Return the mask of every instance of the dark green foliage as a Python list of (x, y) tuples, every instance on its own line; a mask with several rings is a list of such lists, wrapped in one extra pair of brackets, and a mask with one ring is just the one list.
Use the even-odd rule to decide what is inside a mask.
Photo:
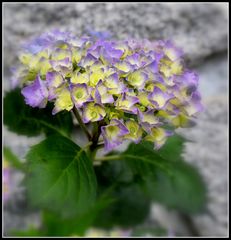
[(183, 136), (177, 135), (176, 134), (168, 138), (167, 142), (157, 151), (159, 155), (166, 159), (170, 160), (171, 161), (183, 161), (182, 152), (183, 154), (184, 144), (186, 141), (187, 140), (182, 137)]
[(26, 157), (28, 166), (28, 173), (24, 182), (27, 188), (28, 196), (31, 204), (35, 206), (39, 206), (52, 211), (64, 217), (70, 217), (82, 214), (91, 207), (95, 200), (96, 192), (96, 180), (91, 161), (83, 150), (74, 143), (68, 139), (59, 135), (53, 135), (37, 145), (31, 148)]
[[(23, 231), (13, 232), (19, 236), (83, 236), (87, 229), (92, 226), (109, 229), (115, 227), (132, 227), (143, 223), (148, 217), (152, 201), (157, 202), (186, 214), (198, 213), (204, 210), (206, 202), (206, 194), (205, 185), (197, 169), (184, 161), (182, 155), (185, 139), (177, 135), (170, 137), (165, 145), (158, 151), (154, 150), (152, 143), (143, 141), (138, 144), (131, 143), (125, 152), (112, 154), (119, 154), (118, 159), (104, 162), (100, 165), (93, 168), (92, 159), (78, 146), (67, 137), (71, 132), (73, 125), (70, 113), (65, 112), (52, 116), (51, 111), (53, 106), (49, 105), (46, 109), (34, 109), (26, 105), (18, 89), (6, 94), (4, 101), (4, 122), (13, 132), (30, 136), (34, 136), (43, 132), (49, 135), (47, 139), (32, 147), (26, 157), (26, 165), (22, 165), (17, 158), (8, 148), (4, 148), (4, 156), (10, 161), (12, 166), (27, 173), (23, 182), (26, 187), (27, 195), (30, 205), (43, 210), (42, 225), (39, 231), (33, 228)], [(156, 235), (165, 235), (164, 229), (154, 233), (155, 229), (151, 232)], [(143, 234), (138, 231), (132, 234), (138, 236)]]
[(111, 202), (111, 199), (106, 196), (102, 196), (101, 198), (97, 199), (93, 205), (86, 210), (83, 214), (72, 217), (67, 219), (65, 218), (60, 217), (60, 214), (55, 214), (47, 211), (43, 213), (42, 221), (43, 221), (42, 227), (41, 230), (42, 234), (46, 236), (83, 236), (85, 232), (92, 224), (96, 217), (100, 212), (103, 208), (107, 207)]
[(96, 220), (94, 225), (98, 227), (109, 228), (118, 226), (123, 227), (130, 227), (139, 224), (143, 223), (147, 218), (149, 214), (150, 210), (150, 199), (145, 196), (144, 195), (137, 184), (131, 184), (130, 186), (126, 186), (120, 185), (121, 186), (116, 186), (114, 190), (111, 194), (111, 196), (115, 201), (108, 207), (101, 211)]
[(169, 139), (165, 146), (161, 150), (157, 151), (153, 150), (152, 144), (148, 142), (143, 142), (138, 145), (132, 144), (129, 147), (122, 155), (129, 166), (139, 175), (144, 179), (143, 189), (147, 195), (151, 197), (155, 201), (167, 206), (167, 207), (174, 208), (184, 213), (197, 213), (204, 210), (206, 202), (206, 191), (205, 184), (197, 169), (189, 164), (184, 162), (181, 154), (183, 150), (183, 143), (184, 141), (182, 137), (175, 135)]
[(51, 114), (53, 108), (53, 104), (49, 103), (46, 108), (42, 109), (37, 108), (33, 108), (25, 104), (24, 99), (20, 92), (21, 90), (17, 88), (5, 94), (3, 108), (4, 106), (4, 112), (3, 116), (4, 123), (9, 129), (9, 130), (21, 135), (34, 136), (38, 135), (42, 132), (44, 132), (48, 135), (55, 133), (57, 133), (68, 136), (72, 132), (73, 126), (73, 122), (72, 117), (70, 112), (63, 111), (55, 115)]
[(135, 176), (124, 161), (114, 161), (110, 162), (104, 162), (101, 166), (95, 167), (95, 170), (99, 187), (98, 192), (99, 196), (107, 190), (109, 195), (114, 201), (107, 208), (103, 209), (97, 217), (94, 225), (98, 227), (111, 228), (115, 226), (128, 227), (136, 225), (142, 223), (147, 217), (149, 213), (150, 209), (150, 199), (146, 196), (144, 196), (139, 184), (140, 183), (135, 180)]
[(135, 143), (130, 144), (130, 145), (126, 151), (121, 154), (122, 158), (126, 161), (129, 167), (130, 167), (134, 174), (138, 174), (144, 178), (151, 178), (155, 177), (155, 173), (156, 169), (159, 169), (163, 171), (167, 174), (171, 174), (171, 170), (169, 167), (169, 162), (164, 159), (158, 152), (153, 149), (153, 144), (149, 142), (142, 141), (140, 144), (133, 144)]
[(198, 213), (205, 210), (206, 198), (206, 190), (204, 182), (196, 168), (195, 168), (189, 164), (182, 162), (176, 162), (178, 163), (173, 163), (171, 168), (172, 176), (169, 176), (160, 171), (157, 171), (157, 180), (154, 182), (149, 182), (147, 190), (153, 200), (169, 207), (175, 209), (183, 213), (191, 214), (194, 213)]

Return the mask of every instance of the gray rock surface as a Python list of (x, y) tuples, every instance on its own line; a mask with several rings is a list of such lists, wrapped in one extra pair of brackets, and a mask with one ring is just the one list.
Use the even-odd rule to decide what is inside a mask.
[[(195, 141), (186, 144), (185, 159), (198, 167), (208, 185), (209, 195), (209, 214), (193, 217), (193, 221), (202, 236), (227, 236), (228, 208), (227, 196), (228, 157), (228, 123), (227, 119), (228, 95), (227, 58), (226, 54), (227, 48), (227, 19), (228, 15), (227, 4), (191, 3), (185, 4), (167, 3), (169, 4), (113, 3), (106, 4), (100, 3), (60, 3), (19, 4), (13, 3), (3, 5), (4, 63), (4, 89), (9, 89), (9, 67), (15, 64), (15, 57), (21, 43), (31, 37), (36, 36), (45, 31), (58, 27), (64, 30), (70, 30), (79, 35), (85, 33), (87, 27), (101, 31), (109, 31), (113, 33), (113, 37), (120, 39), (130, 36), (137, 38), (144, 38), (153, 39), (168, 38), (172, 39), (185, 50), (187, 59), (192, 67), (199, 72), (200, 80), (200, 89), (205, 107), (205, 111), (198, 116), (197, 126), (191, 129), (182, 129), (178, 132)], [(4, 235), (8, 234), (10, 229), (15, 228), (25, 229), (31, 223), (39, 225), (39, 215), (25, 208), (26, 204), (22, 190), (18, 184), (22, 178), (21, 174), (14, 173), (12, 178), (13, 186), (11, 190), (11, 198), (4, 211)], [(166, 209), (154, 204), (151, 219), (162, 226), (184, 234), (189, 234), (175, 212), (170, 212)], [(19, 137), (4, 128), (4, 144), (11, 147), (22, 159), (30, 146), (40, 141), (44, 137), (34, 138)], [(20, 212), (20, 208), (25, 210)]]
[(107, 4), (103, 3), (48, 3), (26, 4), (10, 3), (12, 4), (4, 4), (3, 10), (4, 18), (4, 55), (5, 71), (8, 72), (8, 67), (15, 63), (15, 53), (19, 48), (20, 44), (29, 38), (40, 34), (45, 31), (50, 30), (56, 27), (66, 30), (70, 30), (79, 35), (85, 33), (88, 27), (101, 31), (110, 31), (115, 38), (122, 39), (126, 37), (145, 38), (152, 40), (157, 39), (171, 39), (184, 49), (187, 56), (191, 63), (195, 65), (206, 57), (217, 52), (225, 51), (227, 46), (227, 4), (197, 4), (193, 3), (183, 4), (160, 4), (150, 3), (146, 4), (138, 3), (111, 3)]
[(227, 110), (227, 98), (223, 96), (217, 96), (206, 100), (205, 105), (207, 108), (198, 121), (198, 125), (192, 130), (191, 128), (185, 135), (196, 142), (186, 145), (186, 151), (185, 158), (190, 162), (198, 166), (207, 183), (209, 195), (209, 203), (208, 207), (209, 211), (213, 217), (210, 224), (208, 224), (210, 216), (207, 216), (208, 221), (204, 220), (206, 216), (196, 218), (196, 222), (201, 228), (203, 234), (207, 235), (212, 224), (214, 225), (214, 234), (219, 235), (225, 235), (227, 226), (228, 200), (228, 188), (227, 184), (228, 176), (228, 145)]
[(228, 145), (227, 110), (227, 98), (224, 96), (218, 96), (205, 100), (204, 103), (206, 110), (201, 115), (197, 122), (197, 126), (192, 129), (179, 131), (187, 138), (194, 141), (193, 143), (187, 143), (185, 151), (185, 159), (198, 167), (206, 183), (208, 190), (208, 195), (209, 199), (208, 208), (209, 214), (204, 214), (193, 218), (196, 226), (197, 226), (201, 234), (205, 236), (223, 236), (227, 235), (228, 192)]

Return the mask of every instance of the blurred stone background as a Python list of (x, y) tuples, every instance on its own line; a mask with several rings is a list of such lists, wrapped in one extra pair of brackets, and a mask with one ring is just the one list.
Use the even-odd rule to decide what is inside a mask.
[[(228, 148), (228, 75), (227, 52), (228, 18), (228, 3), (164, 3), (160, 4), (150, 3), (145, 4), (139, 3), (34, 3), (27, 4), (12, 3), (3, 3), (3, 24), (4, 76), (3, 87), (5, 91), (10, 88), (9, 78), (10, 74), (9, 68), (15, 64), (17, 52), (23, 42), (48, 30), (59, 28), (63, 30), (70, 30), (80, 36), (89, 28), (99, 31), (110, 31), (115, 39), (122, 39), (128, 37), (154, 39), (171, 39), (178, 45), (184, 49), (189, 66), (198, 72), (200, 77), (200, 88), (206, 110), (198, 117), (197, 126), (191, 129), (182, 129), (178, 132), (195, 142), (187, 143), (185, 151), (185, 159), (198, 167), (208, 185), (209, 195), (209, 212), (191, 218), (201, 236), (227, 236), (228, 232)], [(4, 209), (4, 236), (13, 228), (25, 229), (28, 224), (39, 224), (39, 215), (26, 210), (22, 189), (19, 185), (22, 176), (16, 172), (12, 178), (11, 197)], [(186, 235), (190, 235), (189, 231), (175, 211), (170, 211), (154, 203), (149, 222), (172, 230)], [(36, 143), (42, 138), (28, 138), (16, 135), (10, 132), (4, 127), (4, 144), (8, 146), (22, 158), (30, 146)]]

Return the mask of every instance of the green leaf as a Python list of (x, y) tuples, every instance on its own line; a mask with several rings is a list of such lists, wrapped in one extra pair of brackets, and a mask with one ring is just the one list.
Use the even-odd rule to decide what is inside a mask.
[(108, 162), (103, 162), (101, 165), (97, 166), (95, 166), (95, 172), (97, 177), (97, 181), (100, 186), (105, 187), (109, 187), (116, 183), (129, 183), (133, 182), (134, 178), (134, 175), (130, 168), (128, 167), (126, 162), (124, 161), (106, 161)]
[(206, 193), (206, 189), (205, 184), (197, 169), (189, 164), (182, 162), (178, 162), (176, 163), (172, 163), (172, 176), (167, 175), (163, 172), (157, 170), (157, 181), (153, 182), (148, 182), (148, 193), (152, 196), (153, 200), (162, 204), (170, 208), (176, 209), (183, 213), (191, 214), (201, 212), (205, 209), (207, 200)]
[(114, 202), (102, 211), (98, 215), (94, 224), (97, 227), (105, 228), (109, 229), (115, 226), (127, 227), (136, 225), (142, 223), (147, 217), (150, 211), (150, 198), (144, 195), (140, 188), (139, 184), (136, 180), (136, 176), (132, 173), (131, 169), (127, 166), (125, 161), (112, 161), (110, 162), (104, 162), (99, 166), (95, 166), (95, 170), (97, 178), (98, 186), (98, 192), (99, 196), (107, 191), (110, 198), (114, 200)]
[(129, 186), (121, 185), (116, 186), (114, 190), (111, 194), (111, 198), (115, 201), (109, 206), (103, 210), (98, 215), (94, 224), (97, 227), (109, 229), (115, 226), (124, 227), (130, 227), (139, 224), (143, 223), (147, 218), (150, 211), (150, 199), (146, 197), (140, 189), (140, 188), (137, 184), (133, 184)]
[(150, 177), (154, 177), (155, 179), (155, 173), (156, 169), (160, 169), (168, 174), (171, 174), (171, 170), (170, 168), (169, 161), (167, 161), (156, 151), (154, 151), (152, 143), (144, 141), (140, 142), (142, 143), (136, 144), (132, 143), (125, 152), (121, 154), (122, 159), (124, 159), (135, 174), (142, 176), (145, 178)]
[(184, 144), (186, 140), (186, 139), (179, 135), (176, 134), (170, 137), (169, 137), (165, 144), (156, 152), (165, 159), (167, 159), (171, 161), (183, 161), (182, 153), (183, 153), (184, 148)]
[(47, 135), (55, 133), (58, 133), (65, 136), (69, 136), (72, 131), (73, 126), (73, 122), (72, 117), (70, 112), (63, 111), (53, 116), (51, 112), (52, 112), (53, 104), (49, 103), (45, 109), (33, 108), (25, 104), (24, 99), (20, 92), (21, 90), (17, 88), (7, 93), (4, 98), (4, 115), (3, 113), (4, 124), (12, 131), (21, 135), (34, 136), (39, 135), (41, 132), (45, 132)]
[(127, 150), (121, 154), (121, 159), (124, 159), (127, 164), (133, 172), (143, 180), (140, 185), (148, 196), (152, 197), (153, 200), (172, 208), (174, 208), (184, 213), (196, 213), (204, 210), (206, 203), (206, 188), (203, 180), (197, 169), (183, 161), (181, 154), (183, 150), (183, 145), (184, 139), (178, 136), (176, 136), (171, 138), (162, 150), (156, 151), (153, 148), (153, 144), (149, 142), (144, 142), (144, 141), (137, 145), (132, 143)]
[(52, 211), (64, 217), (72, 217), (76, 215), (82, 214), (94, 204), (96, 193), (96, 180), (91, 161), (83, 150), (70, 140), (59, 135), (53, 135), (48, 138), (37, 145), (33, 146), (26, 157), (29, 172), (24, 181), (28, 191), (28, 198), (33, 206), (39, 206)]
[(83, 236), (88, 228), (91, 226), (96, 217), (100, 212), (103, 208), (107, 207), (111, 202), (112, 200), (106, 196), (104, 196), (99, 199), (96, 200), (95, 204), (91, 207), (83, 214), (76, 217), (66, 219), (62, 218), (58, 215), (48, 212), (44, 212), (43, 214), (42, 221), (43, 219), (42, 227), (41, 231), (44, 236)]

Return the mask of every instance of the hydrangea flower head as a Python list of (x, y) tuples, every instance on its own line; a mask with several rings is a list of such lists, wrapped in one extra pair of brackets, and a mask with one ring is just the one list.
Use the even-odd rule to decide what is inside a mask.
[(84, 123), (100, 122), (101, 132), (105, 145), (105, 150), (110, 151), (127, 139), (137, 143), (144, 138), (153, 142), (156, 149), (161, 147), (172, 133), (166, 129), (190, 126), (197, 113), (203, 109), (200, 94), (198, 90), (198, 75), (186, 67), (183, 58), (183, 51), (177, 47), (170, 41), (154, 41), (129, 39), (121, 41), (111, 40), (99, 34), (94, 34), (94, 37), (90, 36), (76, 37), (72, 33), (56, 30), (44, 34), (25, 45), (19, 58), (21, 63), (13, 72), (13, 81), (22, 87), (22, 94), (25, 98), (25, 102), (32, 107), (44, 108), (49, 101), (54, 102), (54, 107), (52, 115), (64, 110), (71, 111), (74, 107), (78, 110)]

